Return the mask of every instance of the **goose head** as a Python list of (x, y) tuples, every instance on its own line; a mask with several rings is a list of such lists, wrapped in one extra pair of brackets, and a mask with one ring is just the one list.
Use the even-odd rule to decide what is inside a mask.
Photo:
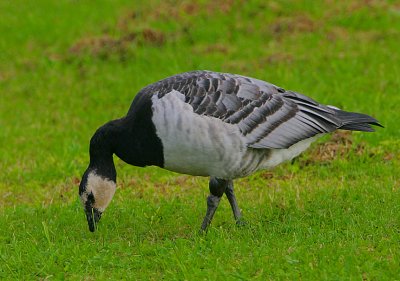
[(115, 179), (111, 179), (105, 176), (100, 173), (95, 169), (88, 168), (84, 174), (81, 181), (79, 188), (79, 194), (86, 216), (90, 232), (94, 232), (99, 221), (103, 213), (111, 201), (114, 195), (116, 188), (116, 183)]

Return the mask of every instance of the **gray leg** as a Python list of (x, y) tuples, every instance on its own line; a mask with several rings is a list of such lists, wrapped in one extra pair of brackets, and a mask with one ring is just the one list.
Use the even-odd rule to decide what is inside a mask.
[(224, 180), (218, 179), (214, 177), (210, 178), (209, 186), (210, 194), (207, 199), (207, 211), (202, 224), (201, 227), (201, 231), (205, 231), (211, 222), (212, 219), (218, 206), (222, 196), (224, 194), (226, 187), (226, 181)]
[(217, 208), (220, 202), (222, 196), (225, 192), (231, 206), (234, 217), (237, 225), (242, 225), (244, 224), (240, 210), (238, 206), (236, 198), (234, 194), (233, 181), (231, 180), (227, 180), (219, 179), (211, 176), (209, 184), (210, 194), (207, 199), (207, 211), (200, 229), (205, 232), (211, 222)]
[(229, 181), (227, 181), (227, 185), (225, 191), (225, 193), (228, 199), (232, 209), (235, 220), (238, 226), (243, 224), (242, 215), (240, 210), (238, 206), (236, 198), (234, 194), (233, 181), (231, 180)]

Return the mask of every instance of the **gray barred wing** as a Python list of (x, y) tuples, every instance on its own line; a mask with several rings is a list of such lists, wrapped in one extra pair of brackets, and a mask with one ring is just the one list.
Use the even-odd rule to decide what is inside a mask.
[(160, 98), (173, 90), (180, 92), (185, 96), (185, 102), (191, 105), (195, 113), (219, 119), (227, 123), (236, 124), (247, 141), (248, 148), (272, 148), (276, 149), (287, 148), (300, 141), (318, 134), (330, 132), (341, 126), (341, 122), (336, 116), (336, 110), (320, 104), (305, 96), (297, 93), (285, 90), (274, 85), (260, 80), (238, 75), (205, 71), (195, 71), (176, 75), (147, 86), (138, 94), (147, 96), (155, 94)]

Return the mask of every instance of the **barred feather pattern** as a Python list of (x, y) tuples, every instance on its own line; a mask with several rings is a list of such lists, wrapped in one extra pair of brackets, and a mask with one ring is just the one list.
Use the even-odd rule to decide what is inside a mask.
[[(339, 128), (354, 130), (373, 131), (369, 124), (379, 125), (378, 121), (367, 115), (347, 112), (348, 116), (340, 110), (320, 104), (310, 98), (296, 92), (288, 91), (269, 83), (260, 80), (239, 75), (206, 71), (194, 71), (176, 75), (150, 85), (141, 90), (138, 95), (158, 95), (159, 99), (173, 90), (177, 91), (185, 96), (185, 102), (191, 106), (196, 114), (217, 118), (228, 124), (236, 124), (244, 137), (249, 148), (262, 149), (279, 149), (288, 148), (298, 142), (316, 135), (331, 132)], [(356, 121), (346, 122), (346, 120), (355, 116)]]

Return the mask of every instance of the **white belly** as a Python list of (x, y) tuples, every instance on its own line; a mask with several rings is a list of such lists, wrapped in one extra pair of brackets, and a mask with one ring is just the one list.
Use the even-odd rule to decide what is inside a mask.
[(188, 104), (184, 102), (184, 95), (176, 91), (172, 91), (159, 99), (156, 95), (152, 97), (153, 107), (153, 115), (152, 120), (155, 125), (157, 134), (162, 141), (164, 157), (164, 168), (176, 172), (201, 176), (213, 176), (226, 179), (231, 179), (248, 175), (258, 170), (271, 168), (298, 155), (307, 148), (314, 139), (312, 138), (302, 141), (287, 149), (272, 150), (268, 149), (248, 149), (244, 138), (237, 125), (226, 123), (217, 118), (199, 115), (193, 112), (193, 108)]

